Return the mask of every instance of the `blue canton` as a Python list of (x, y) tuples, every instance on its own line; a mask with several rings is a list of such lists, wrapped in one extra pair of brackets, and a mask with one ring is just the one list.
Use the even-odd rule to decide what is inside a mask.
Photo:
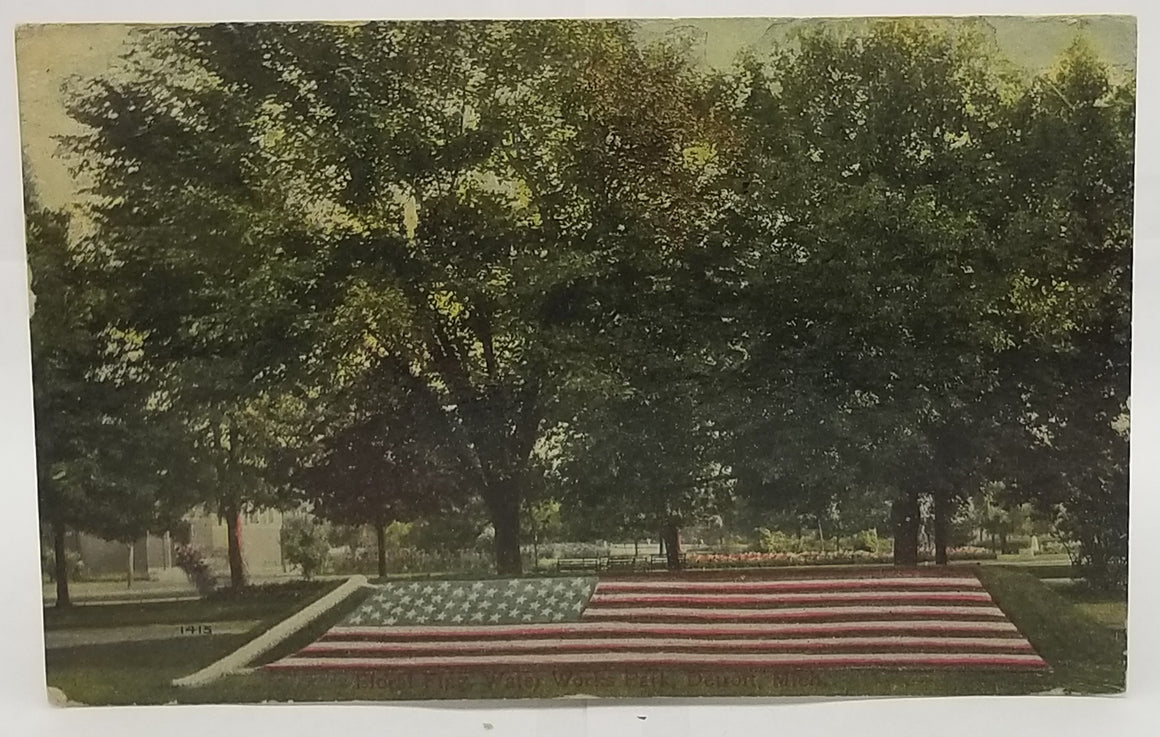
[(417, 581), (392, 583), (376, 586), (376, 591), (340, 624), (344, 626), (446, 625), (490, 625), (565, 622), (578, 620), (597, 583), (596, 577), (514, 579), (475, 581)]

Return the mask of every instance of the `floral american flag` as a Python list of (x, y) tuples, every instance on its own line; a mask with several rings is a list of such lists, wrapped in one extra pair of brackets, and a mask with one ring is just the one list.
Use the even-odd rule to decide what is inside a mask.
[(972, 574), (910, 573), (888, 575), (729, 580), (651, 577), (604, 579), (589, 577), (391, 583), (379, 587), (363, 604), (312, 644), (264, 667), (276, 671), (321, 671), (341, 669), (415, 670), (606, 666), (680, 666), (746, 668), (797, 667), (836, 668), (971, 668), (1044, 669), (1048, 666)]

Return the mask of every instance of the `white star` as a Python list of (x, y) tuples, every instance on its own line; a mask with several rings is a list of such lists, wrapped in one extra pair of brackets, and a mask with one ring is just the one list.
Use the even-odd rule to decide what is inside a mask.
[(523, 615), (522, 619), (524, 620), (522, 621), (530, 621), (533, 619), (533, 615), (530, 613), (528, 613)]
[(462, 622), (464, 618), (462, 614), (457, 613), (456, 615), (451, 618), (452, 621), (458, 623)]
[(481, 581), (476, 581), (478, 582), (473, 583), (471, 587), (472, 589), (477, 590), (483, 588), (485, 584)]
[(501, 618), (501, 614), (497, 611), (490, 615), (489, 620), (493, 622), (499, 622)]
[(544, 617), (551, 615), (553, 610), (549, 607), (545, 606), (540, 611), (541, 615), (546, 616)]
[(528, 597), (521, 595), (514, 600), (518, 604), (523, 604), (528, 601)]
[(389, 617), (384, 620), (385, 621), (387, 625), (394, 625), (398, 620), (394, 617)]
[(444, 581), (439, 584), (438, 588), (441, 590), (445, 591), (450, 588), (451, 584), (447, 581)]
[(473, 601), (477, 600), (480, 596), (480, 592), (474, 588), (468, 593), (466, 597), (468, 601)]

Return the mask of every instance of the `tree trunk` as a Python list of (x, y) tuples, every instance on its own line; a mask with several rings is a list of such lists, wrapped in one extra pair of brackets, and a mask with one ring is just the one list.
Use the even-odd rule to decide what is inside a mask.
[(131, 541), (128, 545), (128, 555), (127, 584), (127, 588), (132, 588), (134, 577), (135, 551), (135, 545)]
[(375, 531), (377, 547), (377, 571), (380, 579), (385, 578), (387, 574), (386, 535), (386, 525), (382, 520), (376, 522), (375, 527)]
[(917, 566), (920, 525), (920, 516), (919, 497), (915, 492), (895, 501), (893, 505), (894, 541), (893, 561), (895, 566)]
[(57, 523), (52, 525), (54, 553), (54, 572), (56, 588), (56, 608), (71, 607), (71, 601), (68, 580), (68, 567), (66, 547), (66, 527), (62, 524)]
[(522, 572), (522, 564), (519, 540), (519, 495), (513, 489), (494, 492), (488, 496), (488, 504), (494, 531), (494, 549), (498, 574), (508, 576), (519, 576)]
[(658, 555), (665, 555), (665, 547), (664, 532), (662, 529), (658, 542)]
[(666, 550), (667, 562), (667, 568), (670, 570), (680, 570), (681, 564), (680, 532), (678, 525), (674, 522), (670, 521), (666, 525), (662, 539)]
[(934, 492), (934, 534), (935, 564), (940, 565), (946, 565), (949, 560), (948, 552), (950, 531), (951, 501), (949, 491), (944, 489)]
[(230, 504), (225, 510), (224, 515), (227, 527), (228, 559), (230, 570), (231, 587), (236, 590), (241, 588), (245, 585), (246, 581), (242, 551), (242, 536), (241, 532), (242, 516), (237, 504)]

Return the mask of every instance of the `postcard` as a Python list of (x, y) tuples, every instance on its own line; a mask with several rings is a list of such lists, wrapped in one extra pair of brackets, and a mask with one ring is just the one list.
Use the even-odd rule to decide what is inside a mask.
[(22, 25), (17, 34), (47, 681), (51, 700), (64, 705), (683, 697), (816, 697), (1122, 693), (1125, 687), (1136, 19), (1111, 16), (498, 20)]

